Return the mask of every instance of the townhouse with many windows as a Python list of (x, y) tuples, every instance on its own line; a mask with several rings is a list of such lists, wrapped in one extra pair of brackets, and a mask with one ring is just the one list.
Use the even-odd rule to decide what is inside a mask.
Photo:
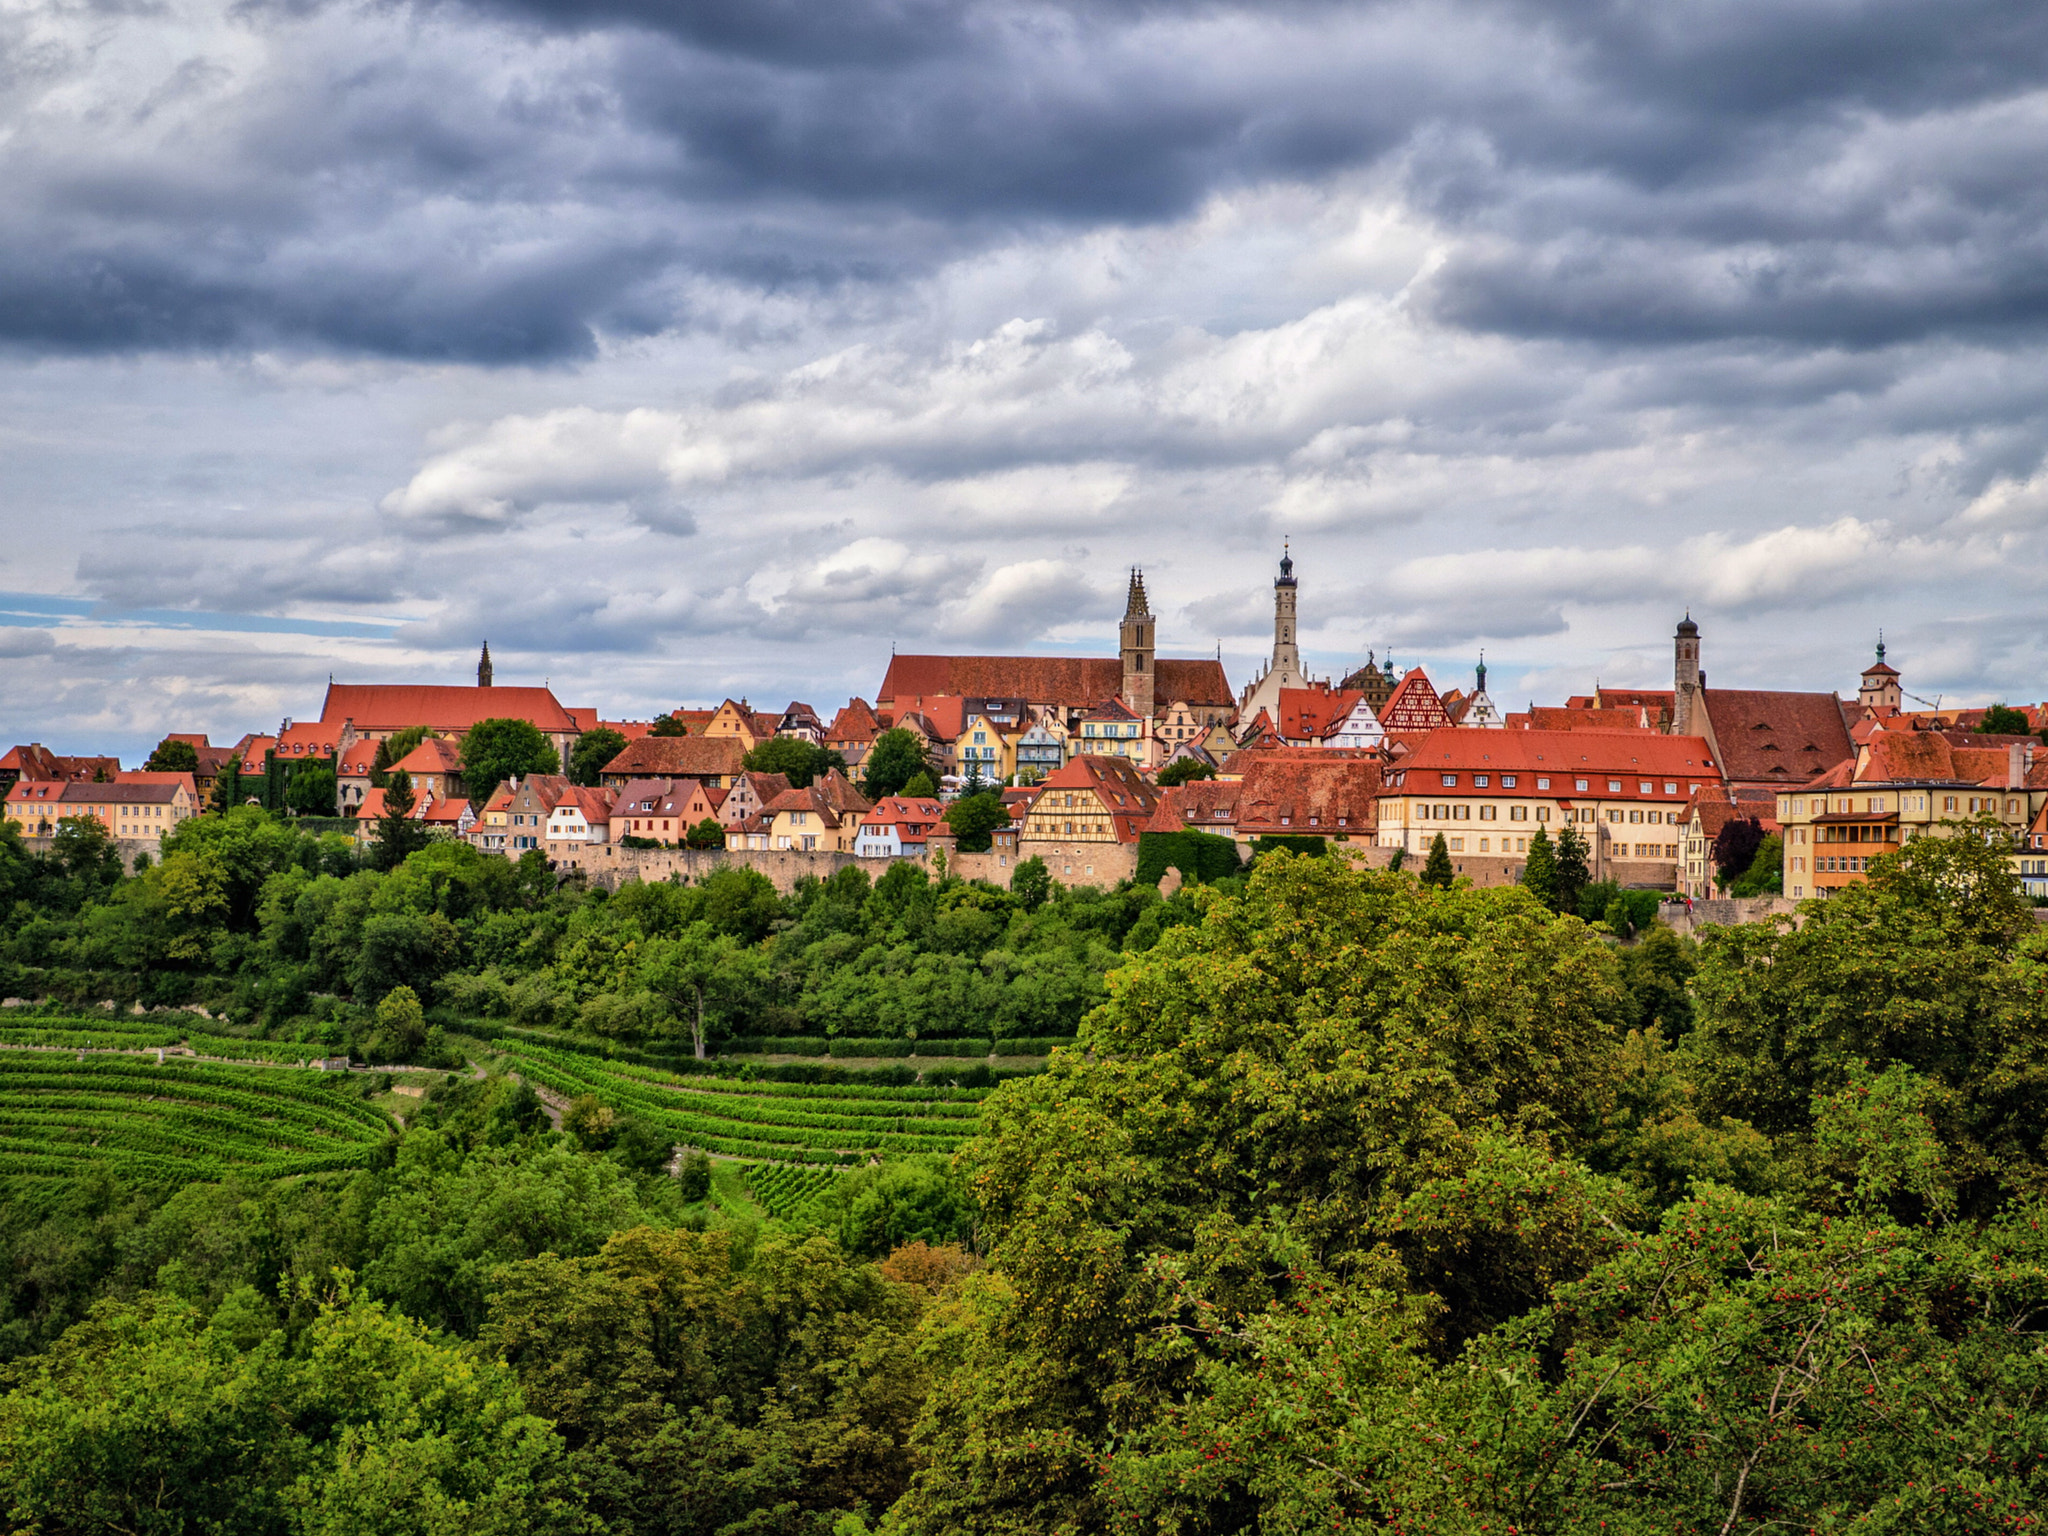
[(1644, 887), (1675, 889), (1686, 819), (1695, 790), (1721, 783), (1703, 738), (1628, 731), (1481, 731), (1452, 728), (1433, 731), (1387, 769), (1377, 808), (1378, 846), (1425, 858), (1436, 835), (1443, 834), (1455, 869), (1480, 885), (1518, 882), (1532, 835), (1542, 829), (1554, 841), (1570, 826), (1586, 841), (1591, 878)]

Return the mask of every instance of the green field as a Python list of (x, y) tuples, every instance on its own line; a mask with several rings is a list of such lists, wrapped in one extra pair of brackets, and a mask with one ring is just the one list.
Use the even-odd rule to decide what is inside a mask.
[(566, 1098), (593, 1096), (619, 1113), (632, 1115), (673, 1140), (721, 1156), (796, 1163), (849, 1164), (892, 1153), (950, 1153), (977, 1130), (980, 1104), (990, 1090), (921, 1085), (901, 1087), (739, 1081), (698, 1076), (682, 1077), (656, 1069), (520, 1042), (507, 1049), (519, 1072), (537, 1087)]
[(747, 1171), (746, 1186), (753, 1199), (774, 1218), (784, 1219), (827, 1189), (840, 1175), (829, 1169), (781, 1164), (751, 1165)]
[(273, 1177), (363, 1166), (395, 1129), (390, 1117), (360, 1100), (345, 1080), (296, 1071), (232, 1066), (174, 1058), (161, 1064), (146, 1058), (102, 1057), (76, 1061), (42, 1052), (0, 1052), (0, 1179), (72, 1178), (92, 1164), (108, 1164), (125, 1176), (144, 1181), (209, 1181), (236, 1174)]

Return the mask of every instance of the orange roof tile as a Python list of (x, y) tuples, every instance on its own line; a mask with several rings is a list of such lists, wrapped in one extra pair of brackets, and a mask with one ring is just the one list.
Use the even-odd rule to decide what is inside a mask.
[[(904, 699), (955, 696), (1023, 698), (1033, 705), (1076, 704), (1117, 695), (1123, 687), (1122, 663), (1115, 658), (901, 655), (893, 657), (877, 696), (877, 707), (901, 707)], [(1175, 700), (1228, 709), (1235, 699), (1220, 661), (1156, 659), (1154, 697), (1161, 707)]]
[(329, 685), (320, 720), (337, 731), (344, 721), (352, 721), (358, 731), (394, 731), (420, 724), (439, 730), (462, 731), (489, 717), (525, 719), (545, 732), (557, 734), (576, 732), (576, 722), (548, 688), (417, 685)]

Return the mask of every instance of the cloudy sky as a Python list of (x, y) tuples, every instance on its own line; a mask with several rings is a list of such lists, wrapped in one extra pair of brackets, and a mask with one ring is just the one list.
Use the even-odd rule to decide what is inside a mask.
[(959, 0), (0, 0), (0, 738), (142, 752), (167, 728), (235, 734), (316, 714), (325, 679), (463, 681), (487, 637), (503, 682), (550, 681), (564, 700), (638, 718), (682, 702), (871, 697), (891, 650), (1095, 651), (1112, 644), (1128, 565), (1144, 565), (1167, 651), (1223, 654), (1240, 680), (1269, 642), (1271, 564), (1292, 537), (1310, 665), (1336, 672), (1375, 648), (1459, 682), (1484, 646), (1501, 703), (1668, 678), (1670, 627), (1690, 607), (1716, 683), (1850, 689), (1881, 625), (1912, 692), (1953, 701), (2048, 697), (2040, 601), (2048, 565), (2048, 7), (2035, 0), (1424, 0), (1390, 3)]

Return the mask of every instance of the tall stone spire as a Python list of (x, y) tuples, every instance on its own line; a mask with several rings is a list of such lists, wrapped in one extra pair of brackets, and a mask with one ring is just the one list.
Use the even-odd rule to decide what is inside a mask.
[(493, 669), (487, 640), (483, 644), (477, 671), (477, 683), (480, 688), (487, 688), (493, 686)]
[(1155, 685), (1156, 625), (1148, 603), (1141, 569), (1133, 566), (1130, 577), (1126, 612), (1120, 627), (1120, 647), (1123, 681), (1122, 696), (1126, 705), (1142, 719), (1152, 717), (1157, 702)]
[(1240, 721), (1250, 721), (1262, 707), (1276, 720), (1279, 715), (1279, 690), (1309, 686), (1301, 668), (1297, 636), (1297, 582), (1289, 546), (1283, 542), (1283, 554), (1274, 584), (1274, 641), (1271, 657), (1265, 670), (1245, 688), (1239, 702)]

